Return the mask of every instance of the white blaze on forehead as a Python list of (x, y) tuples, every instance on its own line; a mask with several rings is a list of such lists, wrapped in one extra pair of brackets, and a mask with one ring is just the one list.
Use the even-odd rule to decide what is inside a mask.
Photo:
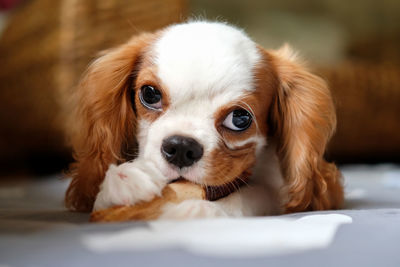
[(159, 40), (154, 45), (155, 63), (158, 69), (158, 76), (170, 92), (172, 106), (178, 102), (194, 99), (198, 101), (202, 99), (209, 99), (216, 95), (224, 94), (228, 102), (243, 95), (244, 92), (253, 90), (253, 70), (260, 58), (256, 45), (240, 30), (222, 23), (198, 22), (189, 23), (173, 26), (166, 29)]

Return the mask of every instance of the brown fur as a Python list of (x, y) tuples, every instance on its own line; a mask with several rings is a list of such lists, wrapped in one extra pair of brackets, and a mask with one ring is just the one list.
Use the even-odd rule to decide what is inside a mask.
[(131, 153), (129, 145), (134, 143), (136, 123), (135, 115), (131, 107), (130, 94), (130, 81), (132, 77), (132, 73), (140, 62), (140, 55), (155, 36), (151, 34), (143, 34), (133, 38), (125, 44), (109, 51), (92, 63), (81, 82), (74, 98), (77, 109), (70, 124), (77, 126), (71, 130), (71, 141), (75, 152), (74, 157), (76, 162), (72, 164), (71, 168), (72, 181), (67, 191), (65, 200), (67, 208), (78, 211), (91, 211), (97, 194), (105, 173), (110, 163), (117, 163), (124, 160), (124, 153)]
[(270, 59), (275, 68), (279, 82), (274, 102), (272, 106), (270, 115), (271, 133), (279, 143), (277, 151), (286, 185), (287, 202), (285, 206), (286, 212), (294, 212), (310, 210), (320, 210), (341, 208), (343, 200), (343, 191), (341, 181), (341, 175), (334, 164), (326, 162), (323, 158), (326, 146), (336, 127), (336, 115), (330, 92), (323, 80), (307, 71), (304, 66), (298, 63), (292, 51), (286, 46), (279, 50), (265, 52), (265, 56)]
[[(245, 140), (256, 134), (257, 129), (254, 122), (246, 131), (238, 133), (231, 131), (222, 126), (223, 121), (230, 112), (242, 104), (229, 103), (226, 107), (223, 107), (215, 113), (216, 122), (215, 126), (222, 137), (217, 148), (212, 151), (206, 160), (208, 173), (204, 179), (204, 184), (216, 186), (223, 185), (232, 182), (235, 178), (240, 176), (244, 171), (250, 169), (255, 164), (255, 143), (250, 143), (234, 149), (228, 147), (225, 142), (232, 142)], [(245, 103), (248, 101), (242, 101)]]
[[(268, 130), (267, 120), (269, 109), (277, 83), (274, 79), (273, 71), (271, 69), (271, 65), (267, 62), (263, 61), (254, 69), (255, 83), (256, 90), (243, 97), (240, 101), (234, 101), (219, 109), (214, 116), (216, 120), (215, 126), (224, 141), (232, 143), (242, 141), (257, 135), (263, 136), (267, 136)], [(248, 171), (255, 165), (256, 159), (255, 155), (256, 143), (249, 143), (243, 146), (232, 149), (228, 147), (225, 143), (221, 141), (218, 148), (213, 151), (209, 159), (209, 171), (207, 177), (203, 180), (209, 185), (221, 185), (231, 182), (235, 177), (239, 177), (244, 171)], [(233, 110), (237, 108), (244, 108), (250, 111), (248, 107), (251, 107), (254, 116), (252, 125), (243, 132), (234, 132), (227, 129), (221, 125), (227, 115)]]
[[(135, 84), (135, 100), (138, 118), (143, 118), (148, 121), (154, 121), (169, 108), (169, 92), (159, 79), (156, 74), (157, 68), (150, 62), (145, 57), (141, 65), (141, 70), (138, 71), (137, 78)], [(161, 92), (162, 96), (162, 112), (151, 110), (145, 107), (140, 103), (139, 96), (140, 88), (144, 85), (149, 85), (153, 86)]]

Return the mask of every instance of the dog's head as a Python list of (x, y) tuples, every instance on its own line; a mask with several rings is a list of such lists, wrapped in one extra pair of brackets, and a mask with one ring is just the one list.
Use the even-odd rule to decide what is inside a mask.
[(126, 161), (136, 157), (142, 157), (155, 163), (168, 179), (182, 177), (197, 183), (209, 185), (220, 185), (231, 181), (254, 166), (258, 154), (271, 138), (277, 141), (282, 171), (289, 185), (289, 192), (301, 192), (292, 199), (292, 206), (305, 205), (303, 198), (314, 191), (307, 181), (321, 174), (324, 163), (322, 158), (326, 144), (335, 127), (335, 113), (330, 94), (324, 82), (310, 73), (297, 61), (288, 47), (275, 51), (267, 51), (253, 42), (241, 30), (221, 23), (193, 22), (169, 27), (153, 34), (143, 34), (135, 37), (123, 45), (107, 52), (91, 65), (77, 93), (79, 122), (74, 141), (78, 164), (86, 160), (97, 167), (97, 174), (101, 175), (110, 163)]

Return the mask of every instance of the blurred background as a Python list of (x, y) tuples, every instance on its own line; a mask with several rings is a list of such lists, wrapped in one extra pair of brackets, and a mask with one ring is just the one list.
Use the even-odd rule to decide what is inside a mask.
[(226, 21), (245, 29), (255, 41), (268, 48), (277, 48), (286, 42), (292, 45), (309, 64), (311, 68), (328, 82), (335, 98), (338, 116), (338, 130), (328, 149), (327, 158), (341, 164), (350, 163), (400, 163), (400, 0), (355, 0), (351, 1), (321, 0), (300, 1), (290, 0), (273, 1), (269, 0), (145, 0), (0, 0), (0, 177), (36, 176), (63, 171), (72, 159), (70, 150), (66, 144), (62, 129), (63, 95), (69, 94), (87, 66), (100, 50), (122, 43), (138, 32), (155, 30), (172, 23), (183, 21), (189, 17)]

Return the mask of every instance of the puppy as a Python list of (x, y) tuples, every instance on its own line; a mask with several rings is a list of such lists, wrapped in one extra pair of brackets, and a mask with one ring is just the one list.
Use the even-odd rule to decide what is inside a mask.
[(66, 193), (66, 206), (72, 210), (87, 211), (102, 209), (115, 205), (132, 205), (142, 201), (148, 201), (160, 194), (166, 184), (179, 177), (203, 185), (224, 185), (248, 170), (252, 173), (247, 186), (217, 201), (191, 200), (165, 207), (162, 218), (177, 218), (228, 216), (249, 216), (339, 208), (343, 201), (341, 175), (334, 164), (326, 162), (323, 157), (327, 143), (336, 127), (336, 115), (330, 92), (323, 80), (312, 74), (301, 64), (288, 46), (275, 50), (266, 50), (252, 41), (243, 31), (227, 24), (211, 22), (190, 22), (171, 26), (154, 33), (144, 33), (130, 39), (127, 43), (106, 52), (89, 67), (74, 96), (76, 106), (71, 137), (76, 161), (71, 167), (72, 181)]

